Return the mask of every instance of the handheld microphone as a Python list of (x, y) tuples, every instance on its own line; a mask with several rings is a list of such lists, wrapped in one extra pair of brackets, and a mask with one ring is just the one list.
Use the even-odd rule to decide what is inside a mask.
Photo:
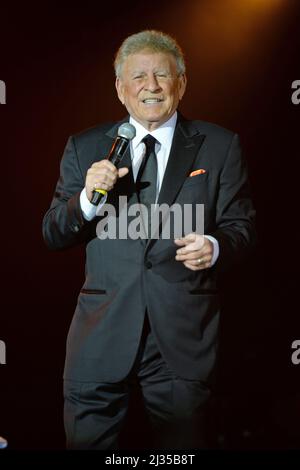
[[(121, 125), (118, 130), (118, 134), (114, 142), (106, 159), (110, 160), (117, 168), (121, 161), (128, 146), (130, 140), (134, 138), (136, 134), (136, 130), (134, 126), (127, 122)], [(91, 201), (90, 201), (93, 205), (97, 206), (103, 197), (103, 196), (107, 194), (107, 191), (102, 189), (95, 189), (93, 192)]]

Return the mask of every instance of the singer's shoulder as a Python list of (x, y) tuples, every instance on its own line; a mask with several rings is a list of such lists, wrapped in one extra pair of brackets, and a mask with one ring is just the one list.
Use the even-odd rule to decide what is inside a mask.
[(188, 128), (189, 133), (194, 132), (200, 133), (208, 136), (212, 135), (213, 136), (218, 136), (226, 138), (232, 138), (232, 136), (236, 134), (236, 131), (229, 129), (218, 124), (213, 122), (202, 120), (194, 120), (186, 119), (181, 116), (179, 121), (183, 126)]
[(112, 129), (116, 126), (116, 122), (106, 122), (108, 123), (104, 123), (87, 128), (77, 133), (75, 133), (72, 137), (77, 141), (83, 142), (90, 141), (95, 139), (99, 139), (100, 137), (105, 135)]

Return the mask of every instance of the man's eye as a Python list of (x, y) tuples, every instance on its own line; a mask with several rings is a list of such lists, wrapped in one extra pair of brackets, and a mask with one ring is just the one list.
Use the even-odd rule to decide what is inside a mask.
[(133, 77), (134, 80), (138, 80), (143, 78), (143, 76), (141, 75), (137, 75)]

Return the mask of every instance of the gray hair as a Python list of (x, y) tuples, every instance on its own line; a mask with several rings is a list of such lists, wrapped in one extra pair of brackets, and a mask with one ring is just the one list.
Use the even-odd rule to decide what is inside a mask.
[(185, 62), (183, 52), (181, 48), (173, 37), (160, 31), (152, 30), (145, 30), (127, 37), (121, 45), (116, 54), (114, 63), (115, 73), (117, 77), (120, 77), (122, 67), (124, 62), (130, 54), (137, 53), (145, 49), (149, 49), (150, 51), (157, 52), (168, 53), (173, 55), (176, 61), (177, 67), (177, 71), (180, 75), (185, 73)]

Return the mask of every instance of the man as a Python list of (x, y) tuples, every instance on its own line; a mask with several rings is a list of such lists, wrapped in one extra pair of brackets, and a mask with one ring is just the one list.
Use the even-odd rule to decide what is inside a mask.
[[(154, 430), (155, 444), (158, 448), (181, 449), (203, 446), (203, 418), (205, 406), (210, 395), (209, 380), (215, 364), (219, 315), (217, 275), (248, 252), (254, 241), (254, 212), (249, 194), (245, 164), (241, 157), (238, 136), (229, 131), (209, 123), (185, 120), (176, 110), (186, 88), (185, 64), (181, 49), (172, 37), (157, 31), (144, 31), (126, 38), (115, 58), (117, 96), (130, 114), (126, 119), (136, 128), (136, 134), (118, 169), (106, 159), (121, 123), (96, 127), (69, 139), (61, 164), (61, 173), (51, 206), (44, 218), (43, 233), (48, 246), (53, 249), (62, 249), (82, 242), (86, 244), (86, 280), (78, 298), (77, 306), (68, 336), (65, 369), (65, 425), (68, 448), (101, 449), (115, 449), (128, 407), (129, 394), (134, 383), (141, 388), (147, 413)], [(97, 209), (91, 202), (94, 190), (100, 189), (107, 191), (107, 204), (112, 204), (119, 219), (118, 197), (127, 196), (128, 209), (143, 199), (145, 188), (155, 189), (154, 203), (180, 206), (204, 204), (204, 236), (193, 231), (178, 238), (119, 238), (97, 236), (97, 225), (101, 219), (101, 203)], [(152, 150), (148, 149), (149, 135), (153, 137)], [(143, 179), (147, 172), (146, 185)]]

